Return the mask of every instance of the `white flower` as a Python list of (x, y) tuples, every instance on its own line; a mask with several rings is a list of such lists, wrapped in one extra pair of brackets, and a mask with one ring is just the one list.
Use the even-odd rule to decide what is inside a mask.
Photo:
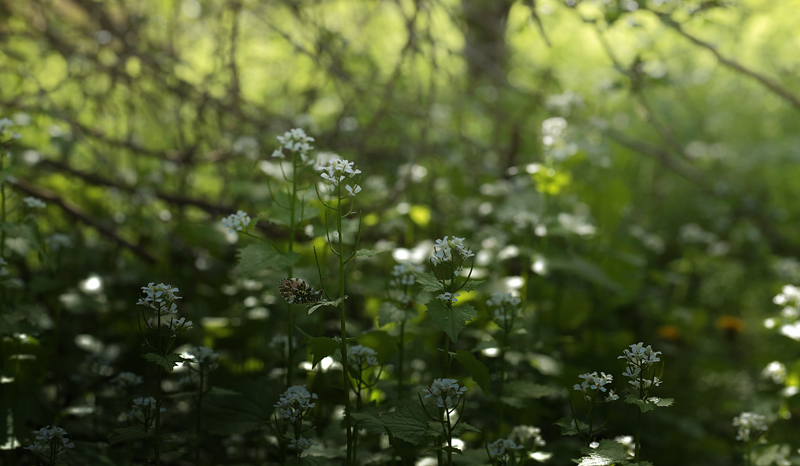
[(310, 143), (314, 142), (314, 138), (307, 136), (304, 130), (299, 128), (295, 128), (285, 132), (283, 136), (277, 136), (277, 140), (281, 143), (282, 147), (273, 152), (272, 156), (274, 157), (285, 158), (282, 149), (288, 150), (291, 152), (300, 155), (302, 160), (304, 163), (308, 161), (307, 155), (313, 148)]
[(348, 348), (348, 360), (353, 366), (361, 368), (365, 364), (369, 367), (378, 365), (377, 356), (377, 352), (371, 348), (360, 345), (356, 345)]
[(127, 388), (132, 388), (133, 386), (141, 384), (143, 380), (141, 377), (131, 372), (121, 372), (110, 382), (120, 388), (126, 389)]
[[(328, 166), (318, 167), (317, 170), (323, 172), (319, 175), (322, 179), (329, 183), (331, 191), (336, 191), (339, 187), (342, 181), (352, 178), (361, 173), (361, 171), (355, 168), (355, 164), (345, 159), (333, 158), (328, 162)], [(351, 197), (362, 190), (359, 185), (355, 185), (355, 187), (351, 187), (348, 183), (345, 187)]]
[(470, 257), (474, 257), (474, 254), (469, 248), (464, 245), (464, 238), (446, 236), (442, 239), (436, 239), (434, 246), (434, 253), (430, 258), (431, 263), (435, 266), (441, 263), (453, 261), (453, 252), (459, 255), (462, 261)]
[(354, 187), (352, 187), (348, 184), (344, 186), (347, 191), (348, 191), (348, 195), (352, 197), (353, 197), (358, 193), (359, 193), (362, 189), (360, 185), (354, 185)]
[(493, 316), (502, 327), (506, 322), (507, 317), (511, 317), (515, 315), (521, 302), (519, 298), (515, 296), (511, 293), (495, 292), (487, 302), (488, 307), (493, 310)]
[(162, 283), (155, 285), (153, 281), (146, 286), (141, 287), (143, 295), (136, 304), (144, 306), (160, 312), (162, 314), (173, 314), (177, 313), (177, 305), (173, 302), (182, 298), (177, 295), (178, 289)]
[(625, 447), (627, 456), (630, 458), (633, 458), (635, 454), (635, 448), (634, 437), (629, 435), (624, 436), (616, 436), (613, 440)]
[[(573, 388), (578, 391), (580, 391), (584, 394), (584, 398), (588, 401), (592, 399), (593, 394), (589, 393), (589, 390), (598, 390), (605, 393), (607, 390), (606, 385), (610, 385), (613, 381), (613, 377), (612, 375), (601, 372), (599, 376), (597, 372), (580, 374), (578, 377), (584, 381), (579, 384), (575, 384)], [(613, 401), (618, 398), (612, 391), (606, 401)]]
[(438, 294), (438, 299), (439, 299), (444, 302), (448, 302), (454, 303), (459, 302), (457, 298), (461, 295), (459, 293), (455, 293), (455, 294), (448, 292), (446, 292), (439, 295)]
[(300, 420), (304, 414), (315, 406), (314, 400), (319, 397), (315, 394), (311, 394), (304, 385), (296, 385), (288, 388), (281, 396), (278, 403), (274, 405), (278, 410), (282, 417), (292, 422), (296, 422), (299, 418)]
[(767, 429), (766, 417), (762, 415), (750, 412), (742, 412), (741, 414), (733, 419), (733, 426), (737, 428), (737, 433), (736, 440), (745, 441), (750, 441), (751, 435), (760, 432), (765, 432)]
[(526, 425), (520, 425), (514, 427), (510, 433), (508, 438), (514, 441), (521, 446), (528, 446), (534, 448), (547, 445), (542, 437), (540, 428)]
[(243, 231), (248, 226), (251, 221), (250, 217), (245, 211), (239, 210), (234, 214), (232, 214), (222, 220), (221, 222), (224, 227), (228, 228), (230, 233), (235, 233), (235, 231)]
[(27, 197), (23, 198), (23, 202), (27, 205), (28, 208), (35, 209), (42, 209), (46, 207), (46, 203), (34, 197)]
[(292, 439), (289, 441), (288, 448), (291, 450), (296, 450), (300, 452), (300, 453), (304, 452), (316, 443), (310, 438), (301, 438), (299, 439)]
[(192, 361), (202, 365), (204, 364), (210, 367), (214, 367), (216, 363), (219, 358), (219, 354), (215, 352), (211, 348), (204, 346), (197, 346), (188, 351), (189, 357), (195, 361)]
[(515, 443), (514, 440), (508, 439), (499, 439), (487, 445), (488, 452), (491, 459), (505, 459), (508, 455), (512, 455), (515, 450), (523, 449), (523, 447)]
[[(632, 378), (637, 378), (643, 370), (649, 368), (653, 363), (661, 361), (658, 357), (661, 353), (652, 349), (650, 345), (644, 347), (642, 342), (630, 345), (630, 349), (625, 349), (623, 355), (618, 357), (618, 359), (625, 359), (627, 366), (622, 375)], [(659, 381), (653, 385), (657, 385), (661, 382)], [(650, 386), (648, 383), (646, 387)]]
[(439, 378), (434, 380), (429, 389), (423, 389), (423, 392), (427, 393), (426, 398), (433, 396), (437, 403), (437, 406), (451, 411), (457, 407), (467, 389), (466, 387), (460, 387), (456, 379), (443, 378)]
[(784, 364), (778, 361), (773, 361), (766, 366), (762, 372), (761, 376), (766, 379), (771, 379), (775, 383), (780, 384), (784, 382), (787, 376), (787, 370)]
[(55, 426), (47, 426), (33, 432), (36, 434), (34, 443), (24, 448), (49, 458), (57, 457), (63, 453), (66, 448), (74, 448), (75, 445), (67, 438), (68, 433), (62, 428)]
[(415, 283), (415, 278), (414, 271), (420, 272), (420, 268), (409, 261), (405, 261), (393, 267), (392, 276), (394, 277), (391, 283), (395, 286), (413, 286)]
[(560, 137), (562, 133), (568, 126), (566, 120), (561, 117), (555, 117), (544, 120), (542, 123), (542, 141), (545, 146), (553, 146)]

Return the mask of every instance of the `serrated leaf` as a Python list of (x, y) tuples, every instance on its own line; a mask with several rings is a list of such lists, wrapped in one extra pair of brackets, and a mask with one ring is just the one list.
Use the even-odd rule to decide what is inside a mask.
[(470, 351), (458, 350), (454, 357), (464, 367), (488, 398), (489, 396), (489, 379), (490, 381), (489, 371), (486, 365), (479, 361)]
[(417, 282), (422, 287), (423, 291), (430, 292), (444, 292), (444, 286), (436, 277), (433, 273), (427, 272), (421, 272), (413, 271)]
[(368, 258), (380, 254), (387, 252), (386, 250), (379, 250), (363, 249), (357, 251), (354, 257), (356, 259)]
[(566, 436), (579, 434), (579, 430), (582, 431), (588, 429), (588, 424), (581, 421), (577, 421), (577, 427), (575, 420), (571, 417), (564, 417), (553, 423), (561, 428), (561, 434)]
[(613, 440), (601, 440), (597, 447), (586, 452), (588, 454), (580, 459), (578, 466), (610, 466), (619, 463), (625, 463), (627, 456), (627, 449), (621, 444)]
[(262, 243), (252, 244), (238, 250), (237, 271), (245, 278), (257, 276), (267, 270), (278, 270), (287, 269), (297, 263), (300, 257), (298, 253), (294, 252), (282, 253), (274, 250), (270, 245)]
[(412, 403), (414, 402), (401, 405), (393, 412), (382, 414), (379, 418), (386, 430), (390, 435), (415, 445), (419, 444), (427, 437), (428, 423), (428, 419), (426, 414), (418, 403)]
[(453, 436), (459, 436), (465, 432), (481, 432), (479, 429), (469, 424), (464, 422), (460, 422), (453, 430)]
[(447, 334), (451, 341), (456, 342), (460, 333), (465, 327), (467, 322), (477, 317), (478, 313), (474, 308), (467, 304), (456, 307), (451, 310), (438, 298), (434, 298), (426, 304), (427, 312), (438, 327)]
[(674, 403), (674, 399), (670, 398), (649, 397), (647, 400), (642, 400), (635, 395), (630, 394), (625, 399), (626, 403), (635, 405), (639, 407), (642, 413), (650, 411), (658, 407), (669, 407)]
[(334, 307), (338, 307), (342, 302), (348, 298), (346, 295), (342, 297), (335, 300), (327, 301), (323, 301), (309, 306), (307, 310), (307, 314), (310, 315), (320, 308), (327, 306)]
[(178, 353), (172, 353), (167, 355), (163, 357), (155, 353), (145, 353), (142, 357), (148, 361), (155, 363), (159, 365), (164, 368), (167, 372), (171, 372), (176, 364), (185, 360)]
[(340, 348), (340, 343), (335, 339), (327, 337), (314, 337), (307, 340), (307, 346), (313, 357), (312, 367), (316, 366), (323, 358), (333, 355), (336, 350)]
[(109, 437), (109, 446), (128, 440), (140, 439), (152, 437), (155, 433), (147, 433), (139, 426), (131, 426), (127, 427), (114, 429)]
[(468, 280), (461, 289), (462, 290), (466, 292), (472, 291), (476, 289), (477, 287), (483, 283), (484, 283), (484, 280)]
[(385, 433), (385, 427), (378, 417), (368, 413), (360, 412), (351, 412), (351, 417), (357, 424), (357, 428), (363, 428), (372, 433), (380, 434)]

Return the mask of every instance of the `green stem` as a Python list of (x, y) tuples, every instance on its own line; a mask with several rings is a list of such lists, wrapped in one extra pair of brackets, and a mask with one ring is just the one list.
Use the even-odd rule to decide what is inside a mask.
[(196, 431), (196, 437), (195, 466), (199, 466), (200, 462), (201, 429), (202, 411), (202, 401), (203, 395), (204, 375), (203, 367), (199, 366), (199, 388), (197, 404)]
[[(346, 457), (346, 465), (351, 466), (352, 444), (352, 433), (349, 378), (347, 347), (346, 316), (345, 304), (344, 299), (340, 303), (341, 350), (342, 358), (343, 386), (345, 394), (345, 417), (347, 450)], [(339, 270), (339, 299), (344, 297), (345, 272), (345, 262), (343, 244), (342, 211), (341, 192), (341, 185), (337, 190), (337, 222), (338, 244)]]
[(444, 332), (445, 345), (444, 343), (444, 366), (443, 375), (446, 379), (449, 375), (450, 359), (450, 354), (449, 350), (450, 340), (449, 336)]
[[(162, 369), (160, 365), (157, 365), (157, 382), (155, 416), (155, 440), (154, 444), (155, 460), (156, 466), (160, 466), (161, 428), (161, 389)], [(156, 332), (157, 336), (158, 354), (161, 356), (165, 356), (162, 352), (161, 317), (161, 313), (159, 309), (158, 314)]]
[(398, 380), (398, 399), (403, 399), (403, 388), (404, 366), (404, 339), (406, 319), (401, 322), (400, 332), (399, 347), (399, 357)]
[(637, 414), (636, 428), (635, 439), (635, 444), (634, 463), (639, 462), (640, 447), (640, 443), (641, 423), (642, 413), (640, 408)]
[[(296, 206), (297, 184), (297, 157), (293, 157), (292, 186), (292, 190), (289, 202), (290, 204), (290, 231), (288, 247), (288, 253), (294, 252), (294, 241), (296, 226), (295, 218)], [(288, 310), (288, 329), (287, 334), (288, 338), (287, 375), (287, 388), (292, 385), (293, 377), (293, 362), (294, 358), (293, 329), (294, 325), (293, 320), (293, 308), (292, 304), (287, 304)], [(288, 278), (292, 278), (293, 274), (293, 266), (288, 266)]]

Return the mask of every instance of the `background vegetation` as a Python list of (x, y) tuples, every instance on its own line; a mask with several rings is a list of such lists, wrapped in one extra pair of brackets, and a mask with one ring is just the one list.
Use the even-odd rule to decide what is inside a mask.
[[(76, 444), (70, 464), (126, 464), (143, 461), (121, 444), (105, 447), (125, 405), (108, 381), (124, 370), (154, 381), (155, 369), (143, 359), (136, 304), (141, 286), (156, 281), (176, 286), (195, 326), (178, 343), (213, 347), (221, 356), (210, 382), (222, 395), (204, 426), (201, 464), (262, 464), (278, 460), (269, 429), (273, 407), (286, 385), (286, 355), (270, 343), (287, 332), (287, 307), (276, 290), (287, 269), (250, 261), (242, 249), (256, 240), (228, 233), (219, 220), (240, 209), (259, 217), (254, 233), (285, 249), (290, 235), (268, 186), (280, 184), (279, 167), (270, 155), (287, 129), (303, 127), (319, 152), (334, 152), (356, 163), (362, 173), (358, 206), (363, 220), (361, 248), (391, 251), (352, 263), (347, 278), (349, 333), (380, 352), (387, 380), (395, 377), (397, 327), (378, 320), (396, 259), (411, 258), (425, 267), (435, 239), (459, 235), (475, 253), (475, 277), (486, 281), (461, 299), (479, 311), (453, 348), (473, 352), (496, 375), (500, 364), (492, 337), (499, 331), (484, 303), (494, 291), (518, 291), (525, 311), (506, 358), (509, 377), (537, 389), (514, 395), (498, 418), (497, 401), (483, 393), (464, 371), (453, 374), (470, 387), (464, 420), (482, 431), (465, 437), (466, 449), (478, 451), (519, 423), (540, 426), (554, 465), (579, 457), (579, 438), (562, 436), (554, 423), (581, 400), (571, 388), (581, 372), (619, 372), (622, 349), (641, 340), (662, 352), (665, 369), (660, 394), (676, 399), (673, 407), (645, 415), (642, 453), (655, 464), (720, 465), (742, 463), (731, 420), (742, 411), (765, 413), (772, 424), (768, 441), (797, 449), (800, 373), (797, 341), (778, 332), (795, 318), (771, 302), (785, 284), (800, 284), (800, 152), (800, 33), (797, 1), (539, 0), (256, 1), (252, 0), (0, 0), (0, 117), (10, 118), (21, 137), (7, 144), (3, 167), (3, 258), (8, 262), (1, 286), (2, 333), (0, 442), (4, 464), (34, 464), (34, 458), (13, 443), (30, 444), (33, 430), (54, 423), (66, 429)], [(294, 307), (298, 342), (293, 383), (308, 383), (318, 395), (317, 455), (335, 457), (343, 436), (333, 408), (342, 398), (340, 371), (310, 366), (306, 336), (338, 336), (338, 315), (330, 307), (310, 314)], [(441, 333), (430, 321), (421, 298), (408, 328), (407, 381), (411, 394), (439, 376)], [(293, 274), (319, 287), (312, 246), (324, 247), (324, 211), (311, 194), (307, 217), (292, 239), (299, 258)], [(174, 464), (195, 464), (194, 445), (180, 436), (194, 420), (174, 384), (167, 376), (165, 430), (178, 436)], [(375, 433), (365, 435), (360, 460), (388, 464), (393, 449)], [(632, 434), (634, 409), (621, 404), (600, 438)], [(375, 388), (372, 401), (382, 410), (399, 396), (388, 382)], [(761, 375), (773, 360), (784, 364), (784, 376)], [(335, 282), (334, 257), (322, 255), (322, 267)], [(48, 204), (36, 210), (21, 201), (31, 195)]]

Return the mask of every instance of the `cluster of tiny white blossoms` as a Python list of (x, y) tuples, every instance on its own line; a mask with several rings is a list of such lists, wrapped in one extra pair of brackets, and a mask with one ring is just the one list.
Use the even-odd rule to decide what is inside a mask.
[(800, 341), (800, 301), (800, 287), (791, 285), (786, 285), (782, 287), (781, 292), (773, 298), (773, 303), (780, 306), (783, 306), (780, 314), (782, 319), (770, 318), (765, 321), (766, 328), (772, 328), (781, 323), (780, 333), (795, 340)]
[(577, 145), (569, 143), (564, 139), (564, 133), (568, 125), (566, 120), (561, 117), (553, 117), (542, 121), (542, 142), (547, 153), (551, 155), (556, 159), (561, 160), (569, 157), (577, 152)]
[(433, 254), (429, 259), (434, 268), (440, 264), (455, 262), (454, 255), (458, 256), (457, 265), (452, 265), (454, 277), (458, 277), (463, 270), (463, 262), (468, 258), (476, 256), (464, 243), (464, 238), (446, 236), (442, 239), (438, 239), (435, 241)]
[(377, 352), (371, 348), (360, 345), (356, 345), (349, 348), (347, 352), (349, 361), (352, 366), (361, 368), (366, 364), (367, 367), (378, 366), (377, 356)]
[(245, 212), (239, 209), (235, 214), (232, 214), (222, 220), (221, 222), (224, 227), (228, 228), (230, 233), (234, 233), (237, 231), (244, 231), (247, 227), (251, 221), (251, 217)]
[(204, 365), (210, 369), (216, 368), (219, 357), (219, 354), (215, 352), (211, 348), (204, 346), (196, 346), (188, 351), (188, 355), (192, 362), (202, 365)]
[(26, 197), (22, 199), (23, 203), (25, 203), (28, 208), (33, 209), (42, 209), (46, 207), (46, 203), (37, 198), (28, 196), (30, 197)]
[(409, 261), (403, 261), (393, 267), (392, 274), (393, 278), (391, 282), (392, 286), (413, 286), (416, 281), (414, 273), (421, 271), (418, 266)]
[(626, 455), (627, 455), (629, 459), (633, 458), (635, 454), (635, 446), (634, 437), (629, 435), (625, 435), (623, 436), (618, 436), (613, 439), (616, 442), (620, 444), (624, 447), (626, 451)]
[(454, 410), (458, 405), (467, 389), (466, 387), (460, 387), (456, 379), (444, 378), (439, 378), (434, 380), (430, 387), (422, 391), (426, 393), (425, 398), (434, 397), (439, 408), (443, 408), (449, 411)]
[(305, 413), (315, 406), (314, 400), (319, 397), (315, 394), (311, 394), (304, 385), (296, 385), (288, 388), (281, 396), (278, 402), (274, 405), (278, 410), (282, 417), (294, 423), (301, 419)]
[(520, 299), (511, 293), (495, 292), (487, 302), (487, 306), (492, 310), (494, 318), (496, 319), (501, 326), (505, 324), (507, 317), (513, 317), (508, 315), (508, 311), (515, 312), (517, 308), (521, 303)]
[[(575, 384), (574, 389), (583, 393), (584, 398), (588, 401), (593, 400), (597, 392), (591, 394), (590, 390), (597, 390), (604, 393), (608, 391), (606, 385), (610, 385), (613, 381), (613, 376), (600, 371), (600, 375), (596, 372), (580, 374), (578, 377), (584, 381), (579, 384)], [(605, 399), (606, 402), (616, 401), (619, 397), (615, 392), (615, 390), (610, 390)]]
[[(129, 419), (135, 419), (137, 413), (142, 413), (144, 424), (149, 426), (149, 423), (153, 420), (155, 415), (156, 399), (152, 397), (139, 397), (132, 400), (132, 407), (128, 414)], [(163, 407), (161, 407), (159, 412), (164, 412), (167, 410)]]
[(628, 382), (638, 388), (646, 390), (654, 386), (659, 386), (662, 382), (655, 374), (652, 378), (645, 378), (641, 376), (643, 370), (650, 368), (653, 364), (660, 361), (659, 356), (661, 352), (653, 350), (650, 345), (644, 347), (642, 342), (630, 345), (630, 349), (625, 349), (623, 355), (617, 358), (626, 360), (626, 367), (623, 375), (632, 379)]
[(461, 295), (459, 293), (455, 293), (455, 294), (449, 292), (445, 292), (437, 296), (440, 300), (446, 303), (448, 302), (453, 303), (459, 302), (457, 298)]
[(57, 457), (63, 453), (67, 448), (74, 448), (75, 445), (67, 438), (68, 433), (62, 428), (55, 426), (47, 426), (35, 431), (35, 439), (34, 443), (25, 448), (35, 453), (48, 458), (52, 458)]
[(301, 438), (297, 439), (291, 439), (288, 444), (288, 448), (291, 450), (295, 450), (301, 453), (311, 448), (316, 443), (310, 438)]
[(0, 121), (0, 140), (8, 137), (12, 140), (16, 139), (20, 139), (20, 134), (11, 129), (16, 125), (13, 121), (8, 118), (2, 118)]
[(281, 146), (272, 153), (272, 157), (277, 158), (285, 158), (284, 149), (290, 151), (293, 155), (298, 155), (303, 163), (309, 165), (313, 164), (313, 160), (309, 159), (308, 153), (315, 148), (309, 143), (314, 142), (314, 138), (306, 135), (305, 131), (299, 128), (295, 128), (285, 132), (283, 136), (277, 136), (277, 140), (280, 142)]
[(518, 425), (513, 428), (508, 437), (510, 439), (515, 441), (519, 445), (525, 446), (529, 448), (536, 448), (547, 445), (541, 434), (541, 429), (537, 427), (525, 425)]
[[(338, 190), (342, 181), (352, 178), (361, 173), (359, 169), (355, 168), (355, 164), (345, 159), (333, 158), (328, 163), (328, 165), (316, 168), (321, 172), (320, 177), (329, 183), (332, 192)], [(349, 196), (354, 196), (361, 191), (361, 186), (354, 183), (353, 186), (346, 184), (345, 188)]]
[(743, 412), (738, 416), (734, 417), (733, 422), (733, 426), (737, 428), (736, 440), (748, 442), (751, 438), (751, 434), (755, 435), (760, 432), (765, 432), (767, 428), (766, 416), (750, 412)]
[(131, 372), (121, 372), (111, 381), (113, 385), (121, 389), (128, 389), (132, 388), (137, 385), (141, 384), (143, 382), (143, 378)]
[(156, 285), (153, 281), (146, 286), (141, 287), (142, 295), (136, 304), (150, 308), (162, 314), (173, 314), (177, 313), (177, 306), (175, 303), (176, 300), (183, 299), (176, 294), (179, 290), (178, 288), (169, 286), (162, 283)]
[(525, 447), (517, 445), (515, 441), (511, 439), (499, 439), (488, 444), (486, 448), (491, 459), (498, 459), (502, 461), (507, 460), (509, 456), (513, 455), (516, 450), (521, 450)]

